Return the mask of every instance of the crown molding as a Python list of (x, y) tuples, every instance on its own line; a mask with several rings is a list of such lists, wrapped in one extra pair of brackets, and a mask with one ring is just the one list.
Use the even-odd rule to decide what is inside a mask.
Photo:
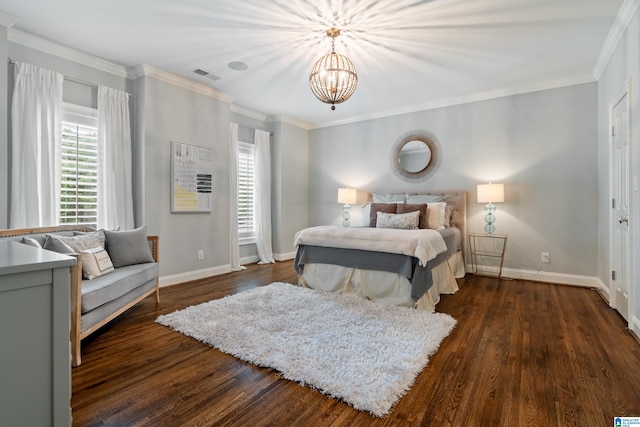
[(307, 130), (313, 129), (314, 128), (312, 124), (302, 120), (292, 118), (287, 116), (278, 115), (276, 116), (270, 116), (269, 121), (273, 123), (277, 122), (281, 122), (285, 123)]
[(604, 44), (601, 50), (593, 70), (593, 73), (596, 79), (599, 80), (610, 58), (629, 25), (632, 18), (637, 9), (640, 4), (640, 0), (624, 0), (619, 12), (613, 25), (609, 32)]
[(146, 76), (155, 78), (162, 81), (191, 91), (203, 95), (231, 104), (235, 98), (225, 93), (199, 83), (171, 73), (159, 69), (147, 64), (141, 64), (133, 67), (134, 78)]
[(263, 122), (267, 122), (270, 116), (266, 114), (258, 112), (242, 106), (235, 104), (231, 104), (230, 109), (231, 112), (243, 115), (243, 116), (255, 119)]
[(377, 119), (435, 109), (511, 96), (582, 84), (595, 82), (596, 80), (590, 72), (583, 75), (557, 79), (540, 82), (534, 82), (517, 87), (500, 89), (472, 94), (425, 103), (407, 107), (382, 111), (366, 115), (358, 116), (338, 121), (317, 123), (308, 129), (315, 129), (354, 123), (364, 121)]
[(18, 20), (19, 19), (9, 14), (2, 11), (0, 11), (0, 26), (3, 26), (7, 28), (11, 28)]
[(24, 31), (11, 28), (8, 33), (8, 37), (9, 41), (59, 57), (116, 75), (125, 78), (132, 78), (126, 67), (94, 56), (86, 53), (51, 41)]

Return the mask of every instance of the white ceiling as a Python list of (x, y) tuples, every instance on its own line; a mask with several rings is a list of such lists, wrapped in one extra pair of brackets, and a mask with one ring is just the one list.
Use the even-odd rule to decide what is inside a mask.
[[(313, 127), (422, 109), (466, 100), (554, 87), (595, 80), (593, 69), (625, 0), (181, 0), (0, 0), (0, 10), (18, 18), (14, 28), (127, 67), (145, 64), (210, 86), (231, 96), (236, 105), (269, 115), (301, 120)], [(349, 57), (357, 68), (359, 80), (355, 95), (332, 111), (315, 98), (308, 86), (308, 76), (314, 61), (330, 51), (330, 40), (324, 32), (332, 26), (340, 27), (342, 34), (336, 41), (336, 51)], [(220, 77), (216, 82), (193, 74), (195, 68), (202, 68)], [(233, 71), (226, 65), (232, 61), (243, 61), (250, 67), (247, 71)]]

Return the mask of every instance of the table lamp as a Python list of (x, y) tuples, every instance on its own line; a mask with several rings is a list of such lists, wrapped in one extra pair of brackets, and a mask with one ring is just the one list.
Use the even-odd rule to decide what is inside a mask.
[(347, 188), (338, 188), (338, 203), (344, 203), (343, 217), (343, 221), (342, 225), (345, 227), (350, 227), (350, 205), (356, 203), (357, 193), (357, 189)]
[(491, 183), (487, 184), (483, 184), (477, 185), (477, 203), (486, 203), (484, 210), (486, 214), (484, 218), (485, 222), (484, 230), (488, 235), (492, 235), (495, 231), (495, 226), (493, 225), (495, 221), (494, 211), (497, 209), (493, 203), (504, 202), (504, 184), (496, 184)]

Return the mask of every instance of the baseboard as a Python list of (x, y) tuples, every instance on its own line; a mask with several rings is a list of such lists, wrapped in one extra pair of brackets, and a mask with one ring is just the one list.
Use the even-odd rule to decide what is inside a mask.
[(225, 265), (221, 266), (213, 267), (166, 276), (161, 276), (159, 279), (159, 286), (164, 287), (186, 282), (196, 280), (227, 273), (232, 271), (230, 265)]
[(293, 252), (281, 254), (274, 254), (274, 257), (276, 261), (282, 261), (291, 260), (295, 258), (296, 253), (295, 251)]
[[(502, 273), (502, 278), (509, 279), (518, 279), (549, 283), (562, 284), (595, 288), (602, 292), (603, 294), (608, 295), (608, 289), (598, 277), (594, 276), (586, 276), (552, 272), (527, 270), (507, 268), (503, 268)], [(471, 266), (467, 264), (467, 271), (473, 271)], [(497, 268), (496, 270), (491, 273), (497, 273)]]
[[(159, 287), (165, 287), (170, 286), (186, 282), (224, 274), (231, 272), (232, 270), (230, 265), (224, 265), (220, 266), (197, 270), (188, 272), (165, 276), (161, 276), (159, 279)], [(241, 265), (255, 263), (259, 262), (259, 258), (256, 254), (251, 256), (244, 257), (239, 260)], [(277, 261), (284, 261), (292, 259), (295, 257), (295, 252), (284, 254), (274, 254), (274, 259)]]
[(630, 331), (635, 335), (636, 341), (637, 339), (639, 343), (640, 341), (640, 320), (637, 316), (633, 316), (629, 325)]
[(244, 257), (239, 260), (240, 264), (242, 265), (246, 264), (250, 264), (259, 262), (259, 258), (258, 255), (251, 255), (253, 256)]

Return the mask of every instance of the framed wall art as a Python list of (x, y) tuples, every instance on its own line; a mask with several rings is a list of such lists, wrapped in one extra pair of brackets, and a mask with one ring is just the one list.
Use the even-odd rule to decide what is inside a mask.
[(208, 213), (212, 211), (213, 199), (213, 184), (212, 180), (213, 166), (213, 149), (172, 141), (171, 146), (171, 213)]

